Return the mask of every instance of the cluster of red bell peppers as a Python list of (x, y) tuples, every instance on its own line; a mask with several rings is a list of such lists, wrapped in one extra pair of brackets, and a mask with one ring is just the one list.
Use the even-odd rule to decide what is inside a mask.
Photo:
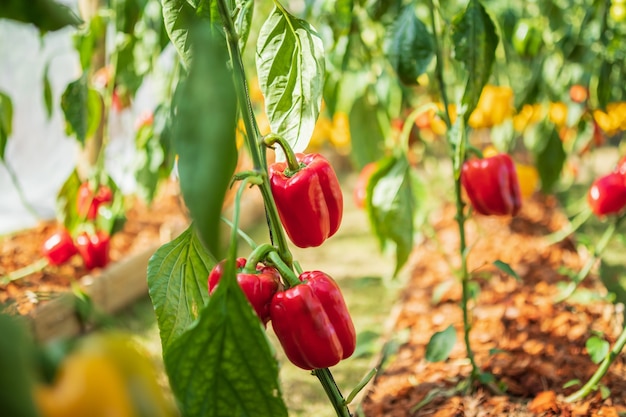
[(621, 214), (626, 207), (626, 157), (622, 157), (615, 168), (612, 172), (596, 179), (592, 184), (588, 192), (587, 199), (593, 213), (597, 216), (602, 217), (615, 214)]
[[(47, 238), (42, 247), (42, 253), (50, 265), (60, 265), (66, 262), (77, 253), (82, 257), (86, 268), (90, 270), (99, 267), (105, 267), (109, 261), (109, 248), (110, 238), (107, 232), (100, 230), (90, 233), (86, 231), (81, 232), (73, 239), (68, 230), (60, 226), (51, 236)], [(88, 181), (80, 185), (77, 194), (76, 206), (78, 215), (87, 220), (93, 222), (97, 217), (98, 210), (101, 205), (110, 203), (114, 197), (112, 191), (107, 185), (100, 185), (95, 193)]]
[[(284, 279), (275, 267), (262, 263), (257, 252), (247, 258), (237, 258), (237, 281), (264, 326), (271, 320), (272, 327), (288, 358), (295, 365), (306, 370), (331, 367), (352, 355), (356, 346), (356, 334), (352, 320), (341, 292), (336, 282), (328, 275), (320, 271), (304, 272), (290, 280)], [(337, 231), (341, 222), (343, 209), (343, 197), (336, 174), (327, 160), (320, 154), (291, 154), (286, 162), (276, 162), (269, 167), (271, 189), (283, 227), (292, 242), (299, 247), (319, 246)], [(223, 273), (224, 265), (224, 260), (215, 266), (208, 276), (209, 293), (213, 293)]]
[(508, 154), (499, 154), (485, 158), (471, 158), (463, 163), (461, 175), (461, 182), (474, 210), (483, 215), (515, 215), (520, 211), (522, 199), (520, 187), (514, 162)]

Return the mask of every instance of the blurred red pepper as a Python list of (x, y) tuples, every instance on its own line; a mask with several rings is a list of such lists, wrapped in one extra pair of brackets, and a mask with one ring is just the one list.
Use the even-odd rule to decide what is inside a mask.
[(626, 187), (624, 175), (619, 172), (613, 172), (595, 180), (589, 190), (588, 195), (588, 202), (594, 214), (601, 216), (620, 213), (626, 206)]
[(463, 164), (461, 178), (462, 184), (476, 212), (485, 215), (515, 215), (521, 207), (522, 202), (519, 182), (517, 176), (515, 165), (510, 156), (506, 154), (500, 154), (491, 157), (480, 159), (476, 158), (468, 160)]
[(86, 268), (90, 270), (99, 267), (103, 267), (107, 265), (109, 261), (109, 251), (110, 237), (105, 231), (98, 231), (96, 234), (90, 234), (84, 231), (76, 237), (76, 248), (83, 259)]
[[(302, 248), (319, 246), (328, 238), (335, 234), (340, 225), (343, 211), (343, 197), (337, 177), (329, 162), (320, 154), (299, 154), (295, 154), (296, 161), (291, 164), (287, 162), (280, 162), (272, 164), (269, 169), (271, 188), (274, 197), (281, 221), (291, 241), (297, 246)], [(293, 169), (292, 164), (301, 165), (297, 170)]]
[(113, 198), (113, 194), (110, 188), (105, 185), (100, 185), (95, 195), (89, 183), (90, 182), (85, 182), (80, 185), (77, 194), (77, 211), (80, 216), (85, 216), (88, 220), (92, 220), (96, 219), (98, 212), (99, 205), (110, 203)]
[[(246, 258), (237, 258), (236, 262), (237, 276), (237, 282), (260, 319), (265, 326), (270, 319), (270, 303), (274, 294), (281, 288), (279, 272), (274, 268), (257, 264), (257, 273), (244, 273), (242, 271), (246, 264)], [(216, 264), (209, 274), (208, 279), (208, 285), (209, 293), (213, 294), (223, 274), (225, 263), (225, 259)]]
[(305, 370), (330, 367), (351, 356), (355, 349), (356, 339), (354, 326), (341, 292), (335, 281), (323, 272), (317, 271), (303, 272), (298, 278), (303, 283), (277, 293), (272, 298), (270, 311), (273, 328), (287, 356), (292, 363)]
[(357, 208), (362, 209), (365, 207), (365, 202), (367, 194), (367, 186), (372, 175), (376, 170), (377, 166), (377, 162), (370, 162), (363, 167), (358, 176), (355, 185), (353, 192), (353, 199), (355, 204)]
[(77, 253), (77, 250), (68, 231), (64, 228), (61, 228), (53, 233), (44, 243), (42, 247), (42, 253), (51, 265), (60, 265), (68, 260)]

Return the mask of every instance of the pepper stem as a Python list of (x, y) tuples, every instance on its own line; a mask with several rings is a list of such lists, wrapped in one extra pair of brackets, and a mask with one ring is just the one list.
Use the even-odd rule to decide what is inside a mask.
[(575, 402), (585, 398), (588, 394), (597, 389), (598, 384), (602, 378), (607, 372), (610, 366), (620, 353), (626, 344), (626, 327), (624, 327), (618, 339), (612, 349), (609, 351), (596, 371), (588, 381), (576, 392), (565, 398), (565, 402)]
[(315, 376), (319, 379), (329, 399), (330, 399), (338, 417), (352, 417), (352, 416), (340, 391), (335, 382), (331, 372), (328, 368), (320, 368), (312, 371)]
[(243, 270), (244, 273), (256, 273), (257, 264), (264, 261), (272, 251), (276, 252), (276, 248), (266, 242), (256, 247), (247, 259), (246, 264)]
[(285, 175), (289, 177), (292, 176), (302, 168), (301, 164), (299, 163), (293, 150), (286, 140), (281, 136), (274, 133), (270, 133), (263, 138), (263, 142), (267, 147), (271, 147), (275, 144), (277, 144), (281, 147), (285, 154), (287, 160), (288, 168), (285, 172)]
[(268, 258), (271, 262), (278, 270), (283, 279), (285, 280), (288, 288), (301, 284), (301, 282), (290, 267), (284, 262), (278, 253), (274, 249), (274, 251), (268, 253)]

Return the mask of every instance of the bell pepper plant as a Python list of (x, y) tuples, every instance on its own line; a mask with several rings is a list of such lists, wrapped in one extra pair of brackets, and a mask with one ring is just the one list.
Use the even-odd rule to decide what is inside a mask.
[(320, 271), (303, 272), (298, 278), (303, 283), (282, 291), (277, 292), (271, 301), (270, 312), (273, 328), (289, 360), (295, 365), (306, 370), (331, 367), (352, 355), (356, 345), (356, 336), (353, 323), (338, 285), (331, 277)]
[(521, 192), (514, 162), (508, 154), (499, 154), (486, 158), (473, 158), (466, 161), (463, 165), (461, 175), (461, 181), (473, 208), (477, 212), (484, 215), (515, 215), (521, 207)]
[(85, 231), (79, 234), (76, 238), (76, 247), (79, 253), (84, 260), (85, 266), (89, 270), (100, 267), (101, 268), (107, 265), (109, 261), (109, 249), (110, 237), (105, 231), (98, 231), (95, 233), (89, 233)]
[[(237, 281), (242, 290), (258, 316), (265, 326), (270, 319), (270, 303), (275, 293), (281, 288), (280, 275), (276, 269), (259, 263), (256, 265), (254, 273), (249, 273), (245, 271), (247, 259), (242, 257), (236, 259), (237, 277)], [(211, 271), (208, 277), (208, 285), (209, 293), (212, 294), (217, 288), (217, 286), (222, 277), (226, 260), (218, 262)]]
[(68, 231), (64, 228), (60, 228), (49, 237), (45, 241), (42, 246), (42, 253), (50, 265), (59, 265), (64, 263), (77, 253), (77, 249)]
[(327, 239), (335, 234), (339, 228), (343, 212), (343, 195), (335, 172), (326, 158), (316, 153), (309, 154), (293, 153), (287, 144), (280, 143), (287, 156), (287, 162), (276, 162), (269, 167), (271, 189), (273, 194), (281, 221), (288, 236), (295, 245), (302, 248), (319, 246)]

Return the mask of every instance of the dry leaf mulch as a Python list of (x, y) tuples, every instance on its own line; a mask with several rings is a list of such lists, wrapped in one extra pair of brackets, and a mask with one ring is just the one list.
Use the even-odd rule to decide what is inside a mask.
[[(433, 221), (435, 234), (420, 245), (413, 255), (411, 277), (400, 301), (400, 310), (393, 332), (408, 331), (408, 342), (400, 347), (395, 357), (376, 378), (361, 403), (367, 417), (443, 416), (616, 416), (626, 413), (626, 369), (623, 354), (617, 358), (602, 382), (612, 393), (604, 400), (598, 391), (575, 405), (562, 400), (580, 386), (562, 388), (569, 381), (578, 379), (584, 383), (596, 369), (585, 348), (586, 340), (596, 332), (602, 333), (612, 345), (621, 330), (623, 312), (601, 297), (607, 293), (592, 275), (582, 285), (600, 299), (591, 303), (553, 302), (559, 291), (557, 284), (568, 280), (561, 267), (577, 271), (587, 259), (587, 254), (578, 252), (571, 238), (550, 246), (544, 236), (565, 226), (567, 220), (553, 198), (540, 198), (526, 202), (520, 214), (512, 218), (476, 216), (467, 223), (467, 241), (470, 246), (468, 264), (481, 288), (475, 303), (471, 303), (472, 325), (471, 340), (476, 362), (481, 369), (494, 375), (507, 388), (504, 394), (479, 386), (471, 393), (462, 394), (454, 388), (470, 374), (471, 368), (466, 356), (462, 330), (461, 285), (453, 272), (459, 268), (458, 229), (452, 208), (443, 209)], [(424, 358), (431, 335), (453, 324), (457, 332), (457, 341), (448, 360), (429, 364)], [(491, 263), (496, 260), (506, 262), (518, 273), (520, 281), (496, 269)]]

